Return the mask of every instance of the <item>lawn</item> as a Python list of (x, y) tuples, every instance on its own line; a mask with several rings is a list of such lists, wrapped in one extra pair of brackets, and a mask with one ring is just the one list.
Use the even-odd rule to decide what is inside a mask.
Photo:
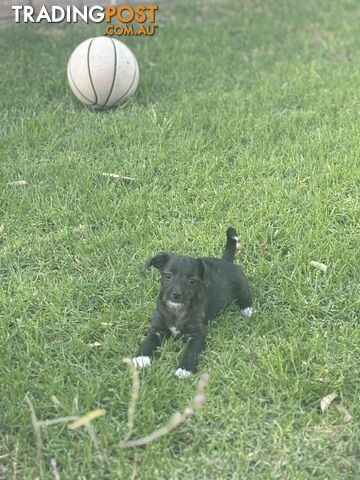
[[(136, 55), (141, 70), (138, 93), (125, 106), (106, 112), (89, 111), (73, 98), (66, 81), (66, 61), (79, 42), (104, 30), (98, 26), (0, 25), (0, 478), (26, 480), (40, 473), (43, 480), (57, 478), (51, 463), (55, 458), (60, 479), (235, 479), (355, 479), (360, 477), (360, 288), (360, 207), (360, 59), (359, 0), (326, 1), (265, 0), (177, 1), (160, 3), (158, 33), (153, 37), (123, 39)], [(192, 400), (200, 373), (208, 372), (207, 403), (175, 430), (143, 448), (118, 448), (127, 431), (127, 410), (131, 395), (131, 373), (121, 359), (133, 355), (146, 332), (158, 289), (157, 272), (141, 273), (144, 260), (161, 250), (200, 256), (221, 254), (228, 225), (237, 227), (242, 248), (236, 259), (249, 277), (256, 313), (250, 318), (242, 318), (234, 305), (209, 326), (208, 345), (200, 360), (199, 371), (193, 378), (180, 380), (174, 377), (182, 342), (167, 341), (150, 370), (140, 372), (140, 387), (133, 439), (149, 434)], [(65, 423), (42, 428), (42, 447), (39, 453), (27, 398), (31, 400), (39, 420), (84, 414), (101, 407), (108, 413), (91, 423), (105, 461), (102, 467), (86, 429), (70, 430)], [(320, 410), (320, 399), (333, 392), (339, 395), (324, 414)], [(133, 177), (135, 181), (103, 176), (104, 172)], [(326, 272), (310, 265), (311, 260), (327, 265)], [(345, 421), (343, 407), (352, 415), (352, 421)]]

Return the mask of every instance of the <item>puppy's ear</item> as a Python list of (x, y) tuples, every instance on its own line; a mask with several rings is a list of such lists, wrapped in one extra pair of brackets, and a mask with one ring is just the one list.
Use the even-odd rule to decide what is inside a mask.
[(169, 260), (171, 256), (170, 254), (163, 252), (162, 252), (147, 260), (143, 268), (144, 271), (151, 267), (154, 267), (161, 271)]
[(204, 280), (207, 267), (205, 262), (204, 260), (200, 258), (201, 259), (197, 259), (199, 270), (199, 275), (202, 281), (203, 280)]

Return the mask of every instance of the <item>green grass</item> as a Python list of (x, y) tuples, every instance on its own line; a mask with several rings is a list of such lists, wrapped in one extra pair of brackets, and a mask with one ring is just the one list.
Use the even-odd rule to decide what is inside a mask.
[[(360, 440), (359, 209), (360, 188), (359, 13), (357, 0), (327, 1), (244, 0), (215, 2), (162, 2), (159, 13), (161, 26), (155, 37), (125, 39), (139, 60), (141, 79), (137, 95), (123, 107), (103, 113), (87, 110), (72, 97), (66, 82), (66, 61), (77, 43), (103, 30), (94, 26), (45, 29), (34, 26), (0, 26), (0, 224), (5, 225), (0, 236), (0, 477), (14, 478), (13, 462), (17, 465), (16, 479), (31, 479), (35, 473), (36, 445), (26, 394), (31, 398), (39, 419), (82, 414), (101, 406), (108, 414), (92, 422), (101, 448), (105, 453), (105, 469), (100, 468), (87, 433), (56, 425), (43, 430), (42, 479), (53, 478), (49, 460), (56, 458), (62, 479), (130, 479), (135, 461), (138, 479), (359, 479)], [(124, 451), (115, 447), (127, 432), (127, 408), (131, 392), (131, 376), (121, 358), (133, 355), (145, 334), (158, 289), (156, 272), (141, 276), (142, 263), (157, 251), (168, 250), (194, 255), (220, 255), (227, 226), (237, 227), (244, 248), (237, 258), (250, 280), (257, 314), (243, 320), (234, 306), (209, 327), (208, 347), (201, 357), (199, 371), (210, 372), (206, 406), (173, 432), (144, 448)], [(163, 424), (172, 413), (190, 403), (198, 376), (180, 382), (173, 375), (182, 346), (177, 342), (167, 342), (150, 371), (141, 372), (141, 385), (134, 437), (143, 436)], [(324, 415), (319, 412), (320, 399), (335, 390), (354, 419), (346, 424), (334, 403)], [(136, 178), (131, 184), (104, 177), (101, 172), (114, 172)], [(309, 266), (312, 259), (329, 265), (326, 274)], [(27, 180), (27, 186), (7, 185), (15, 180)], [(56, 408), (50, 397), (54, 394), (62, 404)]]

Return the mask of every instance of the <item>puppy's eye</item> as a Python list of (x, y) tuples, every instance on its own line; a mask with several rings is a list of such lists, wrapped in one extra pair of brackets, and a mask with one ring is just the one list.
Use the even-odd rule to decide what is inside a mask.
[(173, 275), (169, 272), (165, 272), (164, 276), (166, 277), (164, 278), (170, 279), (172, 276)]
[(190, 278), (189, 280), (189, 284), (192, 285), (194, 285), (196, 283), (196, 279), (194, 278)]

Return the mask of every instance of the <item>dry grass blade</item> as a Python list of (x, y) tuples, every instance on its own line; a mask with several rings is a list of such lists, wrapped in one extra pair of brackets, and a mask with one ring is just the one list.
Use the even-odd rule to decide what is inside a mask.
[(135, 179), (135, 178), (118, 174), (116, 173), (111, 173), (103, 172), (102, 175), (105, 176), (112, 178), (120, 179), (123, 180), (131, 182), (136, 180)]
[(137, 470), (137, 456), (135, 455), (133, 466), (132, 474), (131, 476), (131, 480), (136, 480)]
[(100, 451), (99, 445), (97, 440), (95, 432), (90, 422), (84, 425), (87, 431), (94, 446), (96, 453), (98, 459), (101, 466), (105, 465), (104, 464), (104, 460), (103, 456)]
[(184, 421), (184, 420), (193, 413), (184, 414), (184, 413), (177, 412), (172, 415), (167, 423), (162, 427), (154, 431), (148, 435), (139, 439), (131, 440), (124, 442), (121, 446), (122, 448), (126, 448), (140, 446), (144, 445), (151, 442), (160, 437), (165, 435), (175, 428)]
[(122, 443), (126, 443), (131, 436), (134, 428), (134, 420), (136, 408), (136, 405), (139, 393), (140, 386), (139, 375), (137, 370), (132, 360), (128, 358), (124, 358), (123, 361), (125, 363), (129, 366), (132, 374), (132, 385), (131, 400), (128, 409), (128, 431)]
[(352, 420), (352, 416), (349, 412), (345, 407), (344, 405), (340, 404), (341, 405), (336, 405), (337, 408), (340, 413), (343, 414), (343, 419), (346, 424)]
[(4, 231), (4, 224), (0, 224), (0, 236)]
[(51, 399), (53, 403), (56, 408), (60, 408), (65, 409), (65, 408), (59, 400), (54, 394), (53, 396), (52, 394)]
[(334, 392), (322, 398), (320, 404), (322, 414), (323, 413), (328, 409), (331, 404), (338, 396), (338, 394)]
[(97, 409), (92, 411), (85, 415), (78, 418), (72, 423), (67, 427), (70, 429), (76, 429), (89, 424), (94, 419), (98, 417), (103, 416), (107, 413), (105, 409)]
[(41, 461), (42, 445), (41, 428), (36, 416), (36, 413), (33, 404), (27, 394), (25, 398), (25, 399), (29, 406), (31, 414), (31, 418), (34, 431), (35, 432), (37, 452), (36, 455), (36, 477), (40, 479)]
[(300, 187), (304, 187), (306, 183), (307, 183), (310, 178), (308, 175), (307, 177), (303, 178), (299, 183)]
[(326, 264), (316, 261), (312, 261), (311, 260), (310, 265), (324, 272), (326, 272), (328, 267)]
[(27, 185), (28, 183), (27, 181), (23, 180), (19, 180), (17, 181), (8, 182), (7, 185), (9, 186), (20, 186)]

